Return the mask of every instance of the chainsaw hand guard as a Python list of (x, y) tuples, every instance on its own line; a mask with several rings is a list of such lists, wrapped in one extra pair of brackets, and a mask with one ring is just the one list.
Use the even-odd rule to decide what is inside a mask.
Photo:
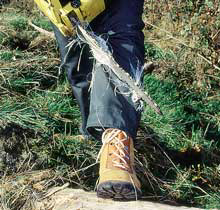
[(97, 16), (102, 12), (105, 10), (107, 3), (108, 0), (34, 0), (40, 9), (61, 32), (64, 36), (70, 36), (75, 34), (75, 28), (76, 24), (74, 24), (78, 21), (81, 22), (85, 22), (89, 23), (90, 22)]

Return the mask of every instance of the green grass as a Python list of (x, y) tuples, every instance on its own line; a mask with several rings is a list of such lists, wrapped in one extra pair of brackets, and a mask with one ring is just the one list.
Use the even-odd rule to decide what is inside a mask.
[(13, 19), (9, 21), (10, 28), (11, 26), (14, 30), (19, 31), (23, 31), (27, 29), (28, 25), (28, 21), (27, 21), (28, 19), (22, 16), (19, 17), (18, 15), (16, 19)]
[(53, 30), (51, 24), (48, 20), (48, 18), (44, 17), (35, 17), (32, 21), (32, 23), (39, 27), (44, 29), (48, 31), (52, 31)]
[(8, 61), (12, 60), (13, 56), (13, 53), (9, 51), (3, 51), (5, 52), (0, 52), (0, 60), (7, 61)]
[[(146, 1), (144, 12), (144, 19), (146, 23), (145, 34), (145, 45), (146, 59), (155, 63), (157, 67), (151, 73), (147, 73), (144, 78), (144, 87), (160, 107), (164, 115), (160, 116), (146, 105), (142, 117), (136, 145), (138, 162), (137, 167), (138, 176), (143, 184), (143, 195), (157, 201), (172, 202), (209, 209), (219, 208), (220, 164), (220, 71), (218, 39), (214, 38), (220, 29), (219, 9), (220, 5), (210, 1), (169, 1), (152, 2)], [(93, 190), (98, 176), (98, 165), (94, 163), (102, 143), (94, 141), (80, 141), (77, 137), (81, 120), (79, 108), (76, 102), (72, 97), (71, 89), (63, 71), (59, 77), (59, 55), (55, 41), (44, 37), (27, 24), (30, 17), (33, 23), (49, 31), (53, 30), (49, 22), (34, 7), (29, 14), (21, 4), (15, 8), (12, 3), (13, 11), (5, 10), (0, 12), (0, 20), (3, 24), (0, 30), (0, 149), (1, 153), (0, 164), (0, 174), (6, 177), (0, 181), (8, 180), (13, 175), (24, 174), (28, 171), (51, 169), (55, 175), (53, 178), (49, 177), (47, 181), (53, 180), (55, 186), (69, 181), (72, 187), (79, 186), (87, 190)], [(20, 184), (5, 192), (5, 199), (14, 202), (7, 207), (13, 209), (18, 209), (22, 207), (30, 194), (35, 190), (32, 185)], [(17, 200), (16, 193), (23, 186), (26, 189)]]

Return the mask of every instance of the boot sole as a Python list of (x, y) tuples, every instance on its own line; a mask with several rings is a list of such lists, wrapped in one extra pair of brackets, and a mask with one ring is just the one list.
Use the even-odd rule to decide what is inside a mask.
[(101, 198), (108, 199), (110, 199), (122, 201), (127, 201), (139, 199), (141, 196), (141, 190), (133, 186), (133, 184), (129, 182), (124, 182), (110, 181), (106, 181), (108, 182), (104, 182), (98, 185), (97, 190), (97, 196)]

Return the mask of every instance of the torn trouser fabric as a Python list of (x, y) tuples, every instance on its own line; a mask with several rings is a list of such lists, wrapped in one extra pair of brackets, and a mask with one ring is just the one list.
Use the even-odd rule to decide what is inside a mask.
[[(84, 44), (78, 45), (77, 43), (73, 45), (67, 54), (68, 48), (66, 46), (69, 42), (69, 38), (64, 36), (54, 27), (55, 34), (60, 49), (62, 64), (67, 71), (68, 77), (72, 87), (73, 93), (78, 102), (82, 116), (82, 130), (83, 134), (90, 134), (96, 138), (99, 138), (103, 129), (108, 128), (117, 128), (126, 132), (135, 139), (140, 117), (140, 111), (138, 111), (136, 105), (132, 100), (129, 91), (125, 85), (113, 75), (110, 70), (102, 65), (95, 65), (88, 45)], [(92, 31), (97, 35), (101, 35), (107, 42), (113, 53), (113, 56), (119, 65), (125, 70), (134, 78), (136, 73), (135, 70), (144, 64), (144, 39), (142, 31), (143, 27), (143, 23), (141, 18), (143, 5), (143, 0), (113, 0), (111, 5), (100, 15), (93, 20), (90, 24)], [(89, 90), (91, 79), (93, 80), (91, 90)]]

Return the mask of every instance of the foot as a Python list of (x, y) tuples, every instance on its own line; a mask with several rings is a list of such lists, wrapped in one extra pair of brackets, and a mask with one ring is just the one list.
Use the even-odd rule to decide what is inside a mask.
[(103, 133), (102, 138), (103, 144), (102, 148), (100, 152), (100, 178), (99, 183), (97, 189), (97, 196), (103, 198), (110, 198), (116, 200), (133, 200), (138, 199), (141, 195), (141, 186), (139, 181), (137, 178), (134, 167), (134, 151), (133, 142), (132, 138), (128, 136), (125, 132), (117, 129), (108, 129)]

